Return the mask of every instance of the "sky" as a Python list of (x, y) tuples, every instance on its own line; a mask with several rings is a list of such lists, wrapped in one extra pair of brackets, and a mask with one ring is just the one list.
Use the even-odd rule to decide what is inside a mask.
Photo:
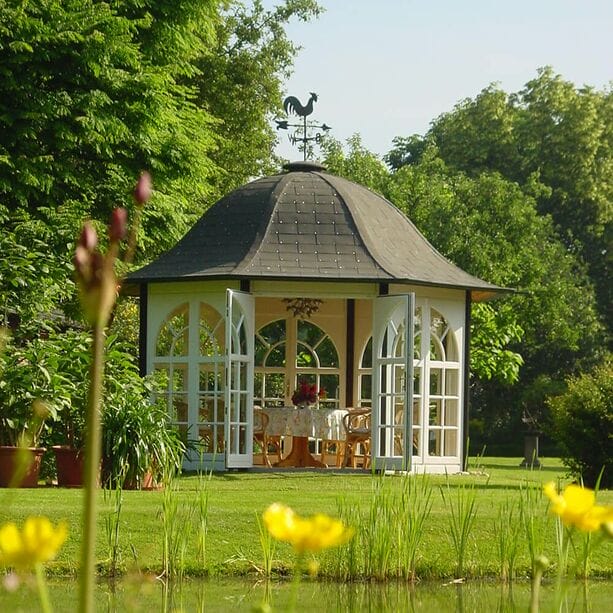
[[(294, 74), (286, 83), (285, 95), (294, 95), (305, 105), (311, 91), (319, 95), (310, 119), (332, 126), (331, 135), (342, 142), (358, 132), (366, 149), (382, 156), (391, 149), (393, 137), (426, 133), (431, 121), (465, 98), (473, 98), (492, 82), (508, 92), (516, 92), (537, 75), (537, 68), (549, 65), (564, 78), (580, 86), (589, 85), (602, 90), (613, 80), (613, 0), (319, 0), (325, 11), (318, 19), (308, 23), (291, 22), (287, 28), (288, 37), (302, 48), (296, 56)], [(291, 160), (301, 159), (301, 154), (288, 141), (286, 132), (279, 131), (281, 141), (275, 152)], [(270, 0), (264, 6), (276, 4)]]

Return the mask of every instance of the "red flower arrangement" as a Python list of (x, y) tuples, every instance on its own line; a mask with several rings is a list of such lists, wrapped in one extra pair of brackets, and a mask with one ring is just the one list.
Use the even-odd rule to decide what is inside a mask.
[(310, 384), (305, 380), (301, 380), (298, 385), (298, 387), (292, 395), (291, 400), (294, 405), (299, 405), (304, 403), (311, 404), (316, 403), (318, 399), (322, 399), (326, 397), (326, 393), (325, 389), (318, 390), (316, 384)]

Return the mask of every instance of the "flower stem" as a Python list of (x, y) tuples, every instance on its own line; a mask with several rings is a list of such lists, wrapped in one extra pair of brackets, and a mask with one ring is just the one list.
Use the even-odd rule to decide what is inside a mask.
[(301, 552), (297, 557), (294, 569), (294, 573), (292, 583), (292, 590), (290, 598), (290, 605), (288, 611), (292, 612), (296, 610), (296, 606), (299, 586), (301, 581), (304, 555)]
[(79, 602), (79, 612), (84, 613), (94, 613), (96, 521), (98, 478), (101, 450), (101, 439), (100, 435), (101, 425), (100, 413), (101, 401), (101, 394), (104, 366), (104, 322), (98, 321), (94, 324), (93, 335), (93, 359), (90, 374), (90, 386), (89, 390), (86, 423), (84, 485), (83, 536), (81, 554), (81, 568)]
[(35, 568), (37, 586), (41, 608), (44, 613), (52, 613), (52, 609), (50, 603), (49, 596), (44, 573), (44, 566), (40, 563), (36, 563)]

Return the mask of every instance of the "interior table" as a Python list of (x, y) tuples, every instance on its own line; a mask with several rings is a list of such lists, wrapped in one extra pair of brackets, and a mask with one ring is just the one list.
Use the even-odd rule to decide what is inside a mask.
[(284, 407), (269, 407), (262, 410), (269, 416), (269, 422), (266, 429), (267, 434), (273, 436), (292, 436), (292, 447), (290, 453), (274, 466), (279, 467), (316, 467), (327, 468), (326, 464), (316, 459), (310, 452), (308, 446), (309, 437), (325, 440), (345, 441), (345, 431), (343, 425), (343, 417), (349, 412), (344, 409), (328, 409)]

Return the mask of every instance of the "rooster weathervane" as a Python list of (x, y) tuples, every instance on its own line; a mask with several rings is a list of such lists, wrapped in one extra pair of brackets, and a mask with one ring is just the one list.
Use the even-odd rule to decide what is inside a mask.
[(277, 125), (277, 129), (289, 130), (290, 128), (295, 129), (288, 136), (290, 143), (295, 145), (299, 142), (298, 149), (303, 152), (303, 158), (306, 162), (307, 154), (311, 152), (312, 147), (308, 144), (313, 141), (320, 143), (324, 134), (332, 128), (325, 124), (318, 124), (307, 120), (307, 117), (312, 114), (314, 102), (318, 100), (317, 93), (311, 92), (310, 97), (306, 105), (302, 105), (300, 101), (294, 96), (289, 96), (284, 100), (283, 105), (286, 115), (294, 114), (302, 118), (302, 123), (289, 123), (289, 120), (275, 120)]

